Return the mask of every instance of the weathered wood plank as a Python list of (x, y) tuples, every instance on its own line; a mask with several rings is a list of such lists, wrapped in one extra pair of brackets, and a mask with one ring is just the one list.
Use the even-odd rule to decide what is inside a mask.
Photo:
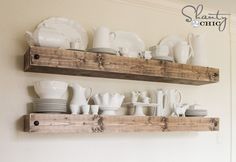
[(33, 113), (25, 116), (25, 132), (50, 133), (108, 133), (131, 132), (148, 132), (183, 131), (219, 131), (219, 118), (212, 118), (190, 117), (183, 117), (179, 118), (175, 117), (171, 117), (165, 118), (166, 117), (130, 116), (104, 116), (82, 115), (60, 114), (39, 114)]
[(182, 84), (199, 85), (211, 83), (215, 83), (219, 81), (219, 70), (214, 68), (206, 67), (194, 66), (190, 65), (173, 63), (165, 61), (157, 60), (146, 60), (138, 58), (130, 58), (112, 55), (110, 54), (104, 54), (87, 52), (66, 50), (53, 48), (32, 47), (25, 53), (25, 64), (24, 71), (34, 72), (51, 73), (57, 74), (74, 75), (88, 76), (109, 78), (124, 79), (137, 80), (152, 81), (174, 83)]

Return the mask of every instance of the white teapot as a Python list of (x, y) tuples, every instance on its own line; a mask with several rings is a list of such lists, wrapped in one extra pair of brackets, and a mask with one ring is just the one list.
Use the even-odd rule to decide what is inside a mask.
[(68, 39), (61, 33), (55, 30), (49, 28), (43, 27), (41, 28), (37, 28), (33, 33), (28, 31), (26, 31), (25, 35), (27, 42), (30, 46), (35, 46), (33, 45), (40, 46), (48, 47), (61, 48), (70, 48), (70, 43)]

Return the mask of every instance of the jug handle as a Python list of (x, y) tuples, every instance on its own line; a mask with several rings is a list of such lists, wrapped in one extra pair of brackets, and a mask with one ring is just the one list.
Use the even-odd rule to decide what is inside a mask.
[(109, 33), (111, 40), (115, 40), (116, 38), (116, 33), (115, 32), (111, 32)]
[(167, 97), (166, 93), (164, 93), (163, 98), (163, 107), (161, 108), (166, 109), (168, 102), (167, 101)]
[(176, 92), (179, 96), (179, 100), (178, 103), (179, 105), (182, 101), (182, 93), (178, 90), (176, 90)]
[(87, 104), (92, 96), (92, 88), (88, 88), (90, 91), (89, 97), (87, 99)]
[(194, 34), (193, 33), (189, 33), (188, 35), (188, 39), (187, 37), (190, 48), (190, 51), (189, 58), (192, 56), (194, 56), (194, 51), (192, 45), (191, 39), (192, 39)]

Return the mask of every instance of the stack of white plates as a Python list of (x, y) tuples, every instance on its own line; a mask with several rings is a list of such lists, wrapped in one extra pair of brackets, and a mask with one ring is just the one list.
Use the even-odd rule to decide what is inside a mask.
[(67, 111), (66, 100), (64, 99), (34, 99), (33, 104), (33, 110), (34, 112), (47, 113), (66, 113)]
[(207, 116), (207, 110), (201, 109), (187, 109), (185, 113), (186, 117), (202, 117)]

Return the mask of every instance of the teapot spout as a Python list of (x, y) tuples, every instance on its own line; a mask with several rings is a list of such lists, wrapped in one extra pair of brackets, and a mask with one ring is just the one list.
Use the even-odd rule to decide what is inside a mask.
[(33, 34), (31, 32), (27, 31), (25, 33), (25, 37), (27, 42), (29, 46), (31, 46), (35, 45), (35, 40), (34, 42)]

